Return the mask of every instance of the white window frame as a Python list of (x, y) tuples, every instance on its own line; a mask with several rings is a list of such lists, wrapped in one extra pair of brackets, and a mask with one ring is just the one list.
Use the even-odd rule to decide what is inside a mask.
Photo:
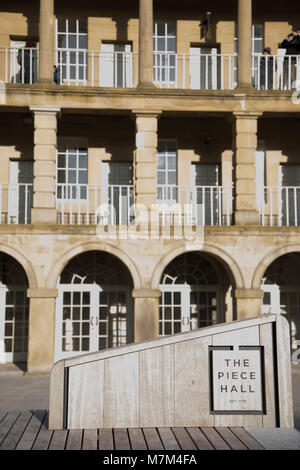
[[(252, 25), (251, 48), (252, 54), (256, 53), (255, 52), (255, 46), (256, 42), (260, 42), (261, 46), (260, 45), (260, 50), (261, 54), (263, 52), (264, 42), (264, 24), (254, 24)], [(234, 55), (235, 53), (234, 62), (234, 86), (238, 85), (237, 84), (238, 78), (238, 56), (237, 58), (238, 50), (238, 27), (237, 23), (235, 23), (234, 46)], [(254, 64), (254, 60), (252, 60), (252, 79), (255, 79), (255, 73), (253, 73), (254, 68), (255, 70)], [(261, 34), (256, 36), (256, 30), (257, 26), (261, 28)]]
[[(158, 21), (154, 23), (153, 38), (154, 63), (153, 67), (154, 77), (154, 83), (173, 85), (178, 82), (177, 81), (177, 27), (176, 22), (168, 22)], [(170, 25), (175, 25), (175, 34), (171, 33), (169, 35), (168, 26)], [(164, 25), (164, 35), (159, 34), (159, 25)], [(169, 48), (169, 42), (175, 39), (175, 47), (170, 49)], [(171, 71), (174, 70), (174, 78), (171, 78)], [(160, 48), (159, 44), (164, 41), (164, 46)], [(164, 73), (164, 78), (161, 77)]]
[[(161, 139), (158, 141), (157, 156), (157, 185), (166, 187), (164, 188), (173, 187), (177, 187), (178, 183), (178, 156), (177, 141), (170, 139)], [(168, 197), (164, 199), (157, 198), (159, 202), (168, 203), (177, 203), (177, 189), (175, 188), (176, 197)], [(169, 158), (175, 158), (176, 163), (175, 168), (169, 168)], [(175, 174), (175, 183), (168, 183), (168, 174)], [(165, 168), (159, 168), (159, 158), (165, 158)], [(165, 183), (159, 183), (159, 173), (163, 173), (165, 176)], [(167, 149), (169, 145), (176, 148), (175, 152)], [(159, 151), (159, 146), (164, 145), (166, 150), (162, 151)]]
[[(66, 82), (69, 83), (81, 83), (86, 84), (88, 80), (88, 53), (87, 55), (88, 47), (88, 25), (86, 19), (64, 19), (56, 18), (56, 63), (59, 71), (60, 83)], [(74, 32), (69, 31), (69, 21), (76, 21), (76, 31)], [(65, 21), (65, 32), (59, 32), (58, 27), (59, 21)], [(59, 36), (65, 36), (66, 42), (65, 47), (59, 47)], [(70, 36), (76, 36), (76, 47), (70, 47), (69, 44)], [(76, 66), (76, 78), (71, 78), (70, 73), (70, 67)], [(80, 21), (86, 21), (86, 32), (80, 32)], [(80, 48), (80, 38), (86, 37), (86, 48)], [(75, 62), (70, 61), (71, 54), (75, 54)], [(80, 79), (80, 75), (79, 71), (82, 67), (84, 77)], [(80, 62), (81, 54), (84, 59), (82, 64)], [(63, 67), (65, 67), (66, 75), (64, 78)], [(66, 57), (64, 62), (61, 57)]]
[[(56, 154), (56, 180), (58, 185), (64, 185), (67, 187), (69, 184), (71, 187), (71, 192), (67, 191), (67, 197), (62, 197), (57, 190), (57, 199), (67, 201), (86, 201), (88, 198), (88, 150), (89, 149), (77, 146), (76, 146), (62, 150), (57, 149)], [(69, 171), (76, 171), (76, 183), (70, 183), (69, 181)], [(76, 159), (76, 167), (69, 167), (69, 155), (75, 155)], [(80, 168), (79, 160), (81, 155), (86, 157), (86, 168)], [(79, 183), (79, 173), (86, 171), (86, 183)], [(79, 190), (80, 197), (70, 197), (69, 194), (73, 195), (72, 194), (72, 188), (76, 186)], [(58, 177), (60, 171), (65, 171), (65, 182), (60, 184)], [(59, 167), (59, 157), (64, 155), (65, 159), (65, 167)], [(86, 188), (86, 193), (85, 197), (81, 197), (81, 190), (82, 186)], [(79, 153), (85, 150), (85, 153)]]

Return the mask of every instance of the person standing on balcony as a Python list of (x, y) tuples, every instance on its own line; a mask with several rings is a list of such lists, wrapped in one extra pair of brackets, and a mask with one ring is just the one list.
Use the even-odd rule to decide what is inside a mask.
[(263, 50), (263, 54), (260, 59), (260, 89), (265, 90), (270, 90), (274, 88), (273, 86), (274, 68), (274, 59), (272, 55), (271, 54), (271, 48), (267, 47)]
[(286, 49), (286, 52), (284, 60), (283, 73), (283, 83), (284, 89), (288, 89), (293, 86), (293, 82), (296, 80), (296, 76), (298, 57), (297, 57), (300, 53), (300, 28), (297, 28), (294, 32), (288, 35), (284, 40), (281, 45), (282, 48)]
[(18, 54), (17, 61), (20, 66), (20, 82), (26, 84), (30, 83), (34, 83), (36, 79), (36, 75), (37, 65), (36, 56), (35, 43), (31, 41), (27, 41), (24, 49), (19, 49)]

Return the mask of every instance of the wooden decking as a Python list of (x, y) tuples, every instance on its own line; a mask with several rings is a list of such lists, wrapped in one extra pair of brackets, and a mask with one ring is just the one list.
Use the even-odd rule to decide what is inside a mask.
[(125, 450), (166, 450), (170, 451), (186, 450), (190, 451), (205, 450), (263, 450), (262, 446), (256, 441), (242, 428), (147, 428), (125, 429), (85, 430), (75, 430), (49, 431), (47, 427), (48, 421), (48, 412), (44, 410), (37, 411), (15, 412), (0, 412), (0, 450)]

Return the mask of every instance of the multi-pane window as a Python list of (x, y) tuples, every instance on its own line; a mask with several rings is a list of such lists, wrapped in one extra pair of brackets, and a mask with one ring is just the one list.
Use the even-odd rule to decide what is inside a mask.
[(171, 141), (161, 141), (158, 146), (157, 161), (157, 174), (158, 196), (158, 200), (172, 200), (176, 199), (176, 195), (177, 173), (177, 152), (176, 143)]
[(57, 150), (57, 195), (58, 199), (87, 199), (88, 161), (88, 154), (86, 148), (69, 148), (71, 149)]
[(6, 353), (23, 353), (27, 352), (28, 344), (28, 333), (29, 311), (29, 300), (26, 296), (26, 289), (9, 289), (6, 294), (5, 319), (5, 328), (4, 333), (5, 349)]
[[(264, 45), (264, 25), (260, 24), (255, 24), (257, 25), (252, 25), (252, 54), (256, 54), (260, 55), (262, 53)], [(237, 84), (238, 76), (238, 64), (237, 60), (238, 46), (238, 28), (236, 23), (235, 26), (234, 50), (236, 55), (234, 62), (234, 77), (235, 85)], [(255, 83), (258, 68), (259, 56), (253, 57), (252, 62), (252, 78)]]
[(176, 79), (176, 23), (155, 22), (154, 25), (153, 41), (154, 59), (154, 82), (170, 84), (175, 83)]
[(88, 44), (87, 21), (86, 19), (57, 19), (56, 25), (57, 25), (56, 43), (57, 55), (57, 64), (61, 83), (65, 81), (70, 82), (86, 82), (88, 78), (88, 59), (87, 52)]

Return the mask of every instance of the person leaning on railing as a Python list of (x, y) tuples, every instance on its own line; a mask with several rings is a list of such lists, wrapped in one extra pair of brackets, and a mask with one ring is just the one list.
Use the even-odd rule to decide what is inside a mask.
[[(271, 49), (270, 47), (266, 47), (263, 52), (263, 54), (260, 59), (260, 89), (265, 90), (269, 90), (273, 89), (274, 64), (274, 58), (271, 54)], [(276, 68), (276, 63), (275, 66)]]
[[(282, 48), (286, 49), (286, 52), (284, 60), (283, 75), (283, 80), (284, 88), (289, 88), (289, 76), (291, 81), (290, 80), (291, 86), (296, 79), (296, 75), (297, 57), (300, 53), (300, 28), (297, 28), (294, 32), (288, 35), (284, 40), (281, 45)], [(290, 66), (291, 70), (289, 71)]]

